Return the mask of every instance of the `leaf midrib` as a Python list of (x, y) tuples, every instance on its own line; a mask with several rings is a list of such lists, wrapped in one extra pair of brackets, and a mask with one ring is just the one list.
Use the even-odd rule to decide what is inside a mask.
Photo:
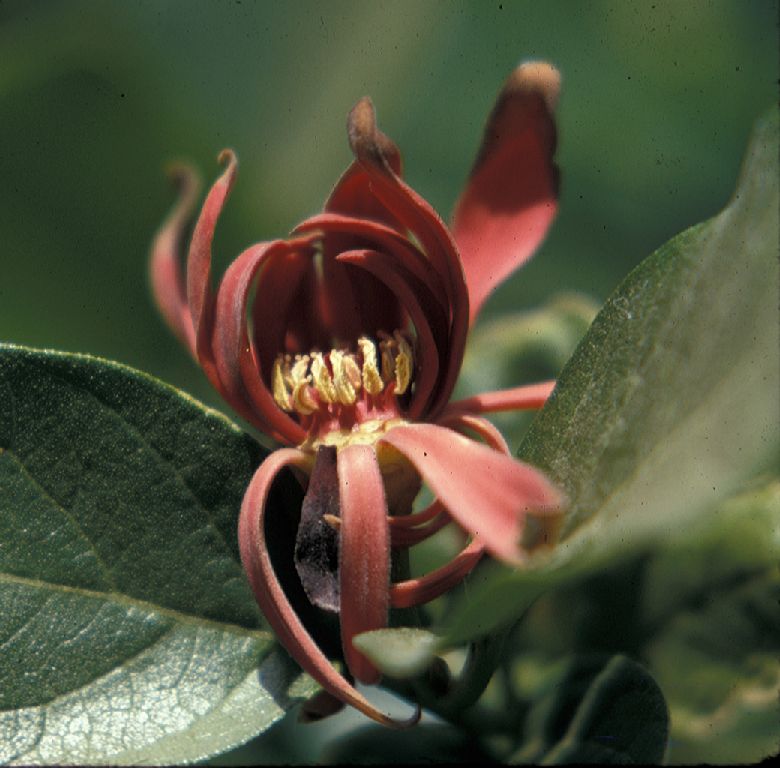
[(121, 593), (112, 591), (101, 591), (61, 584), (0, 571), (0, 584), (13, 584), (63, 594), (70, 594), (88, 599), (109, 602), (121, 607), (134, 608), (142, 612), (154, 613), (180, 624), (214, 629), (245, 638), (260, 640), (272, 640), (272, 634), (264, 630), (251, 629), (232, 623), (219, 621), (173, 609)]

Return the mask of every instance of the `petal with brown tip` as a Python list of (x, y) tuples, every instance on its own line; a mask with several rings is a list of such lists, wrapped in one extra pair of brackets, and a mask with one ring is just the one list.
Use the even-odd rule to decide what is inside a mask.
[(465, 188), (455, 207), (452, 230), (460, 252), (469, 292), (470, 319), (472, 323), (489, 293), (532, 255), (543, 239), (557, 211), (559, 172), (553, 160), (556, 147), (554, 112), (559, 92), (560, 76), (555, 68), (545, 62), (529, 62), (518, 67), (507, 80), (489, 117), (475, 164)]

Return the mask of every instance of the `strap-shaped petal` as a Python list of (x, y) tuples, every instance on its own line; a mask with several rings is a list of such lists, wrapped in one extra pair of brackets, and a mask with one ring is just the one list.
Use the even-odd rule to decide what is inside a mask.
[(383, 480), (373, 446), (352, 444), (339, 451), (337, 465), (341, 521), (339, 566), (341, 603), (340, 618), (343, 651), (349, 670), (358, 681), (376, 684), (382, 675), (368, 659), (353, 646), (352, 640), (356, 634), (387, 627), (389, 603), (390, 555), (390, 536)]
[(292, 608), (273, 569), (265, 538), (265, 508), (270, 488), (278, 472), (287, 465), (306, 467), (308, 460), (303, 453), (295, 449), (281, 449), (271, 454), (255, 473), (243, 500), (238, 525), (239, 548), (243, 565), (258, 604), (280, 641), (299, 665), (327, 691), (381, 724), (398, 728), (410, 727), (420, 719), (419, 707), (407, 721), (396, 720), (381, 712), (339, 674), (311, 637)]
[[(434, 571), (423, 576), (393, 584), (390, 591), (391, 605), (396, 608), (410, 607), (430, 602), (458, 584), (475, 566), (486, 549), (479, 539), (474, 539), (452, 560)], [(509, 455), (509, 449), (502, 435), (494, 425), (485, 419), (469, 414), (460, 414), (441, 418), (440, 423), (455, 429), (474, 431), (496, 450)], [(452, 519), (443, 511), (440, 516), (421, 529), (413, 528), (404, 536), (398, 535), (407, 531), (398, 531), (392, 526), (391, 531), (393, 544), (409, 546), (421, 541), (435, 531)], [(430, 514), (431, 508), (445, 509), (438, 497), (422, 514)]]
[(280, 249), (270, 258), (264, 259), (259, 276), (255, 282), (256, 290), (251, 309), (252, 336), (251, 340), (262, 372), (267, 377), (279, 352), (299, 353), (306, 352), (318, 345), (308, 337), (302, 340), (305, 346), (300, 349), (292, 349), (288, 343), (288, 336), (291, 326), (301, 323), (307, 330), (315, 326), (316, 308), (309, 306), (312, 302), (304, 295), (307, 284), (315, 275), (313, 239), (298, 239), (287, 243), (299, 243), (287, 249)]
[(212, 186), (204, 203), (195, 226), (188, 253), (187, 268), (187, 298), (193, 331), (194, 353), (208, 379), (226, 401), (247, 419), (257, 423), (246, 403), (231, 390), (229, 382), (224, 382), (220, 376), (214, 356), (213, 339), (216, 303), (211, 288), (211, 247), (218, 218), (234, 181), (237, 169), (237, 160), (233, 151), (225, 149), (220, 153), (218, 161), (227, 164), (222, 174)]
[(474, 539), (457, 555), (449, 562), (432, 572), (420, 577), (392, 584), (390, 590), (390, 601), (393, 608), (407, 608), (427, 603), (442, 595), (460, 583), (473, 569), (484, 554), (485, 546), (480, 540)]
[[(424, 413), (437, 384), (441, 363), (446, 361), (447, 344), (449, 340), (441, 331), (438, 339), (434, 334), (434, 328), (442, 326), (441, 322), (432, 325), (437, 319), (435, 304), (426, 286), (418, 281), (400, 265), (395, 264), (382, 252), (370, 250), (356, 250), (342, 253), (338, 260), (356, 265), (374, 274), (392, 290), (408, 313), (417, 333), (417, 353), (415, 387), (408, 411), (409, 418), (416, 419)], [(422, 307), (427, 307), (427, 313)]]
[(155, 299), (164, 318), (179, 339), (195, 357), (195, 334), (189, 309), (180, 256), (183, 234), (194, 208), (200, 188), (200, 182), (196, 173), (191, 167), (184, 165), (174, 165), (169, 168), (168, 175), (178, 191), (178, 199), (173, 209), (159, 230), (153, 242), (150, 263), (150, 281)]
[(218, 218), (234, 182), (237, 170), (237, 159), (232, 150), (226, 149), (220, 153), (218, 160), (226, 166), (222, 174), (212, 186), (204, 203), (194, 229), (189, 250), (187, 266), (187, 296), (195, 334), (195, 343), (199, 361), (211, 378), (210, 370), (214, 367), (211, 345), (211, 339), (213, 326), (214, 300), (211, 288), (211, 273), (212, 243)]
[(551, 380), (529, 385), (524, 385), (514, 388), (478, 394), (461, 400), (449, 402), (439, 420), (440, 424), (449, 414), (466, 413), (483, 413), (518, 410), (536, 410), (542, 408), (552, 393), (556, 384), (556, 380)]
[(247, 307), (251, 288), (259, 268), (266, 261), (307, 247), (309, 240), (302, 239), (297, 241), (277, 241), (255, 245), (243, 252), (227, 269), (220, 286), (217, 299), (217, 322), (214, 343), (216, 362), (220, 375), (231, 393), (235, 391), (244, 393), (261, 419), (269, 425), (272, 430), (264, 430), (280, 437), (283, 442), (296, 443), (303, 440), (305, 433), (301, 426), (281, 410), (275, 402), (265, 382), (253, 349), (253, 343), (249, 338), (247, 323)]
[(395, 548), (408, 548), (428, 539), (447, 525), (453, 521), (442, 506), (442, 511), (430, 523), (415, 527), (409, 527), (391, 526), (391, 545)]
[(460, 432), (471, 431), (475, 433), (485, 441), (490, 447), (507, 455), (511, 455), (509, 448), (500, 430), (488, 420), (470, 413), (450, 414), (445, 413), (439, 420), (438, 424)]
[(516, 564), (524, 562), (525, 554), (520, 544), (526, 515), (532, 514), (536, 517), (558, 517), (561, 511), (562, 495), (540, 471), (491, 448), (466, 438), (447, 428), (431, 424), (408, 424), (394, 427), (381, 440), (392, 445), (409, 459), (438, 499), (442, 502), (450, 515), (463, 529), (479, 539), (490, 552), (500, 559)]
[[(390, 210), (373, 194), (370, 176), (359, 162), (353, 162), (342, 175), (334, 187), (325, 204), (324, 211), (384, 223), (394, 228), (399, 228), (399, 222)], [(395, 144), (385, 134), (378, 132), (385, 156), (394, 173), (402, 176), (402, 162), (400, 152)]]
[(421, 281), (430, 288), (438, 303), (444, 310), (448, 310), (448, 302), (441, 277), (417, 246), (395, 229), (371, 220), (331, 213), (323, 213), (312, 217), (297, 225), (295, 233), (303, 233), (318, 230), (327, 235), (337, 233), (362, 238), (371, 243), (369, 247), (387, 252)]
[(322, 244), (321, 280), (319, 285), (322, 322), (332, 339), (356, 339), (363, 335), (375, 338), (380, 331), (405, 327), (409, 321), (393, 292), (373, 275), (338, 260), (339, 254), (352, 249), (368, 247), (366, 242), (358, 238), (338, 235), (323, 237)]
[(415, 513), (400, 515), (391, 515), (389, 518), (389, 523), (391, 527), (391, 532), (396, 529), (409, 529), (424, 525), (430, 522), (440, 515), (444, 509), (440, 501), (436, 499), (422, 510)]
[(448, 400), (454, 386), (462, 361), (469, 321), (469, 297), (463, 269), (456, 245), (444, 223), (428, 203), (399, 178), (386, 157), (376, 122), (373, 105), (369, 98), (363, 98), (353, 107), (348, 119), (348, 132), (350, 144), (354, 154), (371, 178), (373, 192), (399, 220), (417, 238), (434, 267), (441, 276), (447, 293), (450, 309), (451, 337), (446, 369), (440, 373), (440, 384), (428, 411), (434, 417)]
[(560, 77), (556, 69), (545, 62), (529, 62), (518, 67), (507, 80), (489, 117), (475, 165), (465, 188), (455, 208), (452, 228), (460, 253), (467, 280), (472, 324), (490, 292), (531, 256), (543, 239), (556, 213), (558, 193), (558, 170), (553, 161), (556, 144), (554, 113), (559, 91)]

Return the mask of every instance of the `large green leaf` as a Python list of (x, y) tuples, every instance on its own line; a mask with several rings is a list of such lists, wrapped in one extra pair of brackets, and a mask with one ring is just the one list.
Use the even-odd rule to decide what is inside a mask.
[(576, 658), (567, 663), (561, 673), (548, 680), (547, 689), (534, 703), (525, 720), (525, 745), (511, 758), (513, 763), (564, 764), (581, 763), (620, 764), (656, 764), (663, 760), (668, 734), (668, 714), (663, 695), (647, 671), (626, 657), (616, 656), (610, 659), (595, 657)]
[(650, 560), (644, 579), (643, 611), (646, 647), (642, 650), (667, 697), (673, 719), (672, 761), (719, 763), (751, 762), (777, 750), (780, 733), (777, 720), (777, 693), (780, 682), (780, 613), (777, 606), (780, 599), (780, 482), (739, 495), (724, 506), (717, 525), (697, 525), (686, 538)]
[(144, 375), (118, 365), (86, 357), (0, 346), (0, 761), (15, 763), (173, 763), (199, 759), (248, 740), (278, 719), (292, 702), (287, 690), (298, 672), (285, 655), (276, 652), (242, 572), (236, 544), (236, 517), (243, 492), (263, 453), (261, 448), (220, 415)]
[(774, 112), (755, 130), (736, 193), (728, 207), (717, 217), (674, 238), (633, 271), (606, 304), (561, 375), (556, 392), (532, 426), (520, 452), (523, 458), (544, 469), (567, 492), (570, 502), (561, 544), (553, 554), (539, 557), (524, 570), (484, 568), (471, 579), (468, 596), (450, 613), (445, 627), (452, 641), (468, 639), (519, 617), (539, 592), (657, 539), (683, 532), (693, 519), (712, 508), (776, 455), (778, 412), (777, 242), (778, 238), (778, 118)]

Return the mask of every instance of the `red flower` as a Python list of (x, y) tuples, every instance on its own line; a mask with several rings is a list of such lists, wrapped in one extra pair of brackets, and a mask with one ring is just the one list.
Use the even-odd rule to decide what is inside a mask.
[[(258, 603), (286, 649), (330, 694), (387, 725), (403, 725), (376, 710), (331, 664), (293, 611), (274, 571), (266, 545), (265, 508), (270, 485), (283, 466), (297, 467), (307, 488), (296, 542), (295, 565), (310, 602), (339, 614), (343, 652), (350, 678), (374, 684), (381, 675), (371, 662), (351, 645), (354, 635), (386, 626), (389, 607), (406, 607), (430, 601), (460, 581), (486, 551), (509, 563), (520, 564), (531, 547), (553, 540), (560, 517), (561, 495), (539, 471), (512, 458), (500, 433), (479, 414), (490, 411), (541, 407), (554, 386), (554, 381), (449, 402), (462, 360), (467, 333), (488, 293), (531, 255), (548, 230), (557, 208), (556, 135), (553, 114), (559, 86), (558, 71), (543, 62), (520, 66), (509, 78), (490, 117), (476, 164), (455, 210), (451, 233), (430, 206), (402, 181), (400, 152), (377, 127), (371, 100), (362, 98), (348, 116), (348, 135), (355, 159), (333, 190), (322, 213), (299, 224), (290, 238), (251, 245), (228, 267), (215, 296), (210, 287), (211, 246), (215, 225), (236, 174), (236, 155), (226, 149), (219, 158), (227, 166), (206, 197), (190, 243), (185, 284), (179, 262), (179, 240), (193, 205), (197, 186), (192, 171), (178, 169), (182, 198), (154, 241), (151, 268), (152, 285), (163, 314), (227, 402), (249, 422), (287, 447), (273, 452), (259, 468), (245, 495), (239, 522), (240, 554)], [(391, 550), (412, 546), (453, 521), (472, 537), (468, 546), (447, 565), (421, 578), (391, 584)], [(426, 510), (411, 514), (411, 506), (422, 479), (437, 498)]]

